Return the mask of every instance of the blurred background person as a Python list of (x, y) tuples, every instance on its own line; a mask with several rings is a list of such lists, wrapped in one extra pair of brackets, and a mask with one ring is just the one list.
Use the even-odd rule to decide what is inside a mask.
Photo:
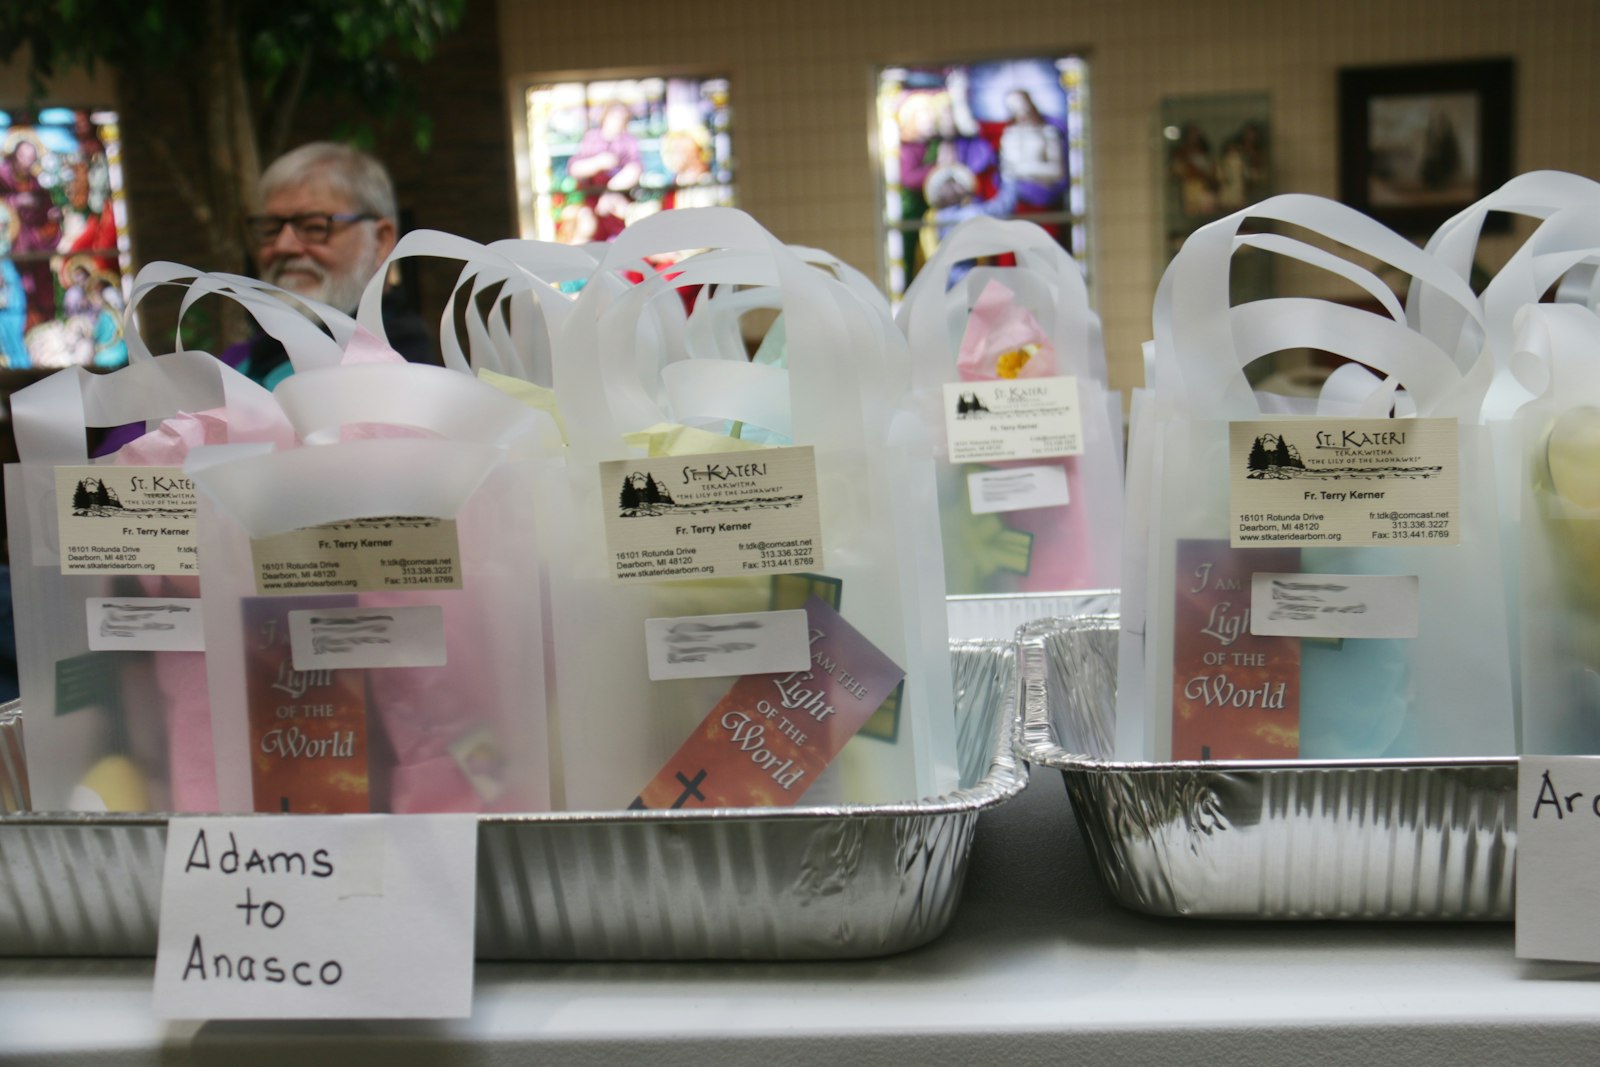
[[(357, 148), (332, 142), (312, 142), (278, 157), (264, 172), (260, 182), (261, 212), (246, 218), (248, 237), (263, 280), (353, 315), (370, 280), (393, 249), (398, 236), (396, 199), (391, 178), (381, 162)], [(386, 292), (383, 308), (388, 343), (409, 361), (443, 365), (437, 349), (418, 314), (404, 307), (393, 292)], [(224, 351), (222, 358), (270, 389), (293, 371), (281, 343), (261, 333)]]

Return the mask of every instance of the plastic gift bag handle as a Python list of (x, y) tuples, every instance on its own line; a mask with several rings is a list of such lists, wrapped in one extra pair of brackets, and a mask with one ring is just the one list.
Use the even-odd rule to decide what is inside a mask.
[[(978, 217), (963, 221), (942, 242), (938, 252), (912, 282), (900, 307), (899, 321), (913, 353), (950, 351), (944, 300), (926, 298), (944, 292), (951, 268), (957, 263), (978, 257), (1011, 253), (1017, 255), (1020, 264), (1048, 272), (1058, 288), (1052, 309), (1040, 323), (1065, 361), (1071, 353), (1089, 353), (1090, 369), (1104, 384), (1105, 374), (1103, 352), (1096, 362), (1098, 323), (1088, 304), (1088, 296), (1079, 265), (1044, 230), (1026, 221)], [(912, 367), (917, 390), (937, 390), (949, 371), (945, 361), (917, 357)]]
[(92, 374), (80, 367), (64, 369), (11, 395), (12, 420), (18, 455), (21, 462), (60, 465), (89, 463), (86, 429), (163, 420), (184, 411), (194, 412), (226, 407), (239, 416), (240, 438), (284, 442), (293, 436), (268, 392), (204, 352), (183, 352), (145, 359), (108, 374)]
[[(1492, 193), (1457, 213), (1438, 228), (1426, 244), (1426, 251), (1463, 279), (1469, 278), (1485, 218), (1492, 210), (1544, 219), (1559, 210), (1584, 204), (1600, 205), (1600, 183), (1570, 173), (1546, 170), (1518, 175)], [(1464, 349), (1475, 352), (1486, 336), (1468, 329), (1469, 320), (1453, 301), (1441, 299), (1440, 293), (1423, 290), (1414, 279), (1406, 302), (1410, 324), (1448, 350)], [(1506, 358), (1512, 342), (1509, 317), (1490, 339), (1502, 361)]]
[[(792, 438), (813, 445), (819, 453), (859, 455), (865, 441), (864, 406), (882, 398), (862, 395), (861, 356), (847, 351), (849, 329), (839, 312), (855, 302), (850, 298), (838, 299), (842, 284), (801, 260), (745, 213), (731, 208), (704, 208), (656, 214), (624, 230), (608, 249), (596, 275), (608, 275), (648, 255), (690, 248), (712, 247), (764, 252), (773, 273), (754, 280), (783, 286), (785, 309), (804, 308), (808, 313), (786, 315), (792, 353), (805, 353), (805, 358), (789, 360), (788, 377)], [(599, 344), (599, 322), (613, 294), (592, 283), (583, 290), (568, 326), (568, 342), (558, 347), (556, 386), (569, 420), (574, 448), (586, 454), (621, 458), (621, 433), (662, 421), (668, 416), (639, 380), (616, 366), (630, 353)], [(595, 352), (596, 365), (585, 365), (583, 352)], [(720, 360), (715, 363), (726, 369), (752, 369)], [(841, 419), (841, 407), (854, 413)]]
[(563, 283), (589, 281), (598, 262), (590, 247), (523, 239), (501, 239), (486, 246), (546, 282), (549, 290), (534, 289), (522, 294), (502, 291), (487, 314), (493, 352), (507, 354), (491, 369), (549, 388), (552, 381), (552, 347), (577, 296), (559, 289)]
[[(526, 293), (536, 300), (542, 291), (553, 291), (547, 283), (500, 252), (465, 238), (432, 230), (414, 230), (402, 236), (363, 292), (356, 318), (361, 327), (388, 344), (382, 320), (382, 299), (390, 264), (406, 258), (424, 256), (458, 260), (467, 265), (457, 283), (456, 296), (463, 285), (470, 281), (469, 299), (475, 301), (477, 295), (490, 285), (501, 284), (500, 298)], [(440, 325), (440, 341), (445, 367), (471, 375), (474, 363), (460, 343), (452, 316), (453, 300), (447, 303)], [(481, 319), (475, 313), (475, 302), (465, 317), (468, 334), (468, 348), (484, 362), (495, 345)], [(500, 352), (500, 363), (521, 363), (519, 354)]]
[(1600, 350), (1600, 316), (1588, 308), (1567, 304), (1530, 304), (1521, 308), (1515, 315), (1513, 367), (1522, 383), (1537, 398), (1547, 400), (1565, 395), (1593, 397), (1600, 390), (1600, 361), (1594, 357)]
[[(1545, 292), (1580, 267), (1591, 266), (1600, 260), (1600, 199), (1579, 206), (1564, 208), (1549, 214), (1531, 236), (1516, 251), (1483, 291), (1482, 300), (1488, 325), (1488, 342), (1500, 372), (1511, 372), (1513, 356), (1520, 350), (1517, 341), (1517, 313), (1526, 305), (1538, 303)], [(1493, 416), (1504, 416), (1534, 393), (1503, 386)], [(1585, 271), (1577, 290), (1586, 298), (1590, 271)]]
[[(1206, 418), (1248, 417), (1261, 411), (1243, 369), (1256, 355), (1242, 351), (1235, 335), (1235, 322), (1259, 323), (1262, 316), (1311, 314), (1311, 305), (1329, 302), (1276, 298), (1230, 308), (1229, 271), (1233, 250), (1249, 244), (1326, 265), (1328, 254), (1301, 241), (1269, 235), (1238, 236), (1240, 227), (1252, 217), (1300, 226), (1400, 269), (1458, 303), (1470, 318), (1482, 325), (1481, 307), (1465, 281), (1401, 236), (1352, 208), (1320, 197), (1292, 194), (1272, 198), (1205, 226), (1191, 234), (1168, 267), (1157, 288), (1153, 319), (1155, 342), (1155, 382), (1161, 402)], [(1418, 410), (1427, 410), (1427, 401), (1444, 404), (1447, 391), (1434, 384), (1444, 368), (1429, 349), (1401, 339), (1399, 333), (1384, 331), (1395, 347), (1393, 367), (1379, 367), (1417, 389)], [(1311, 332), (1300, 343), (1336, 350), (1338, 339)], [(1338, 321), (1351, 328), (1357, 320), (1341, 315), (1335, 321), (1321, 316), (1315, 322)], [(1358, 358), (1369, 365), (1380, 356), (1371, 351)], [(1434, 345), (1430, 348), (1454, 367), (1450, 355)], [(1389, 320), (1360, 311), (1381, 324), (1394, 318), (1391, 306)]]
[[(265, 333), (281, 342), (296, 370), (338, 364), (344, 357), (344, 348), (358, 331), (355, 321), (330, 306), (255, 279), (219, 272), (205, 272), (171, 262), (158, 262), (147, 265), (136, 276), (125, 314), (130, 363), (151, 358), (151, 354), (139, 331), (134, 311), (142, 301), (159, 288), (175, 284), (186, 288), (178, 313), (178, 351), (182, 351), (181, 320), (202, 297), (214, 294), (236, 301), (247, 309)], [(317, 321), (328, 328), (327, 333), (317, 327)], [(298, 311), (291, 300), (304, 309)]]

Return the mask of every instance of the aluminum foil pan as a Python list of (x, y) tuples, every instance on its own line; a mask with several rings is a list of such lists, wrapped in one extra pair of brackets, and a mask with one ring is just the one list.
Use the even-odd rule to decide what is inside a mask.
[(950, 639), (1012, 640), (1020, 626), (1038, 619), (1118, 611), (1119, 595), (1114, 589), (1072, 592), (959, 595), (946, 597)]
[[(801, 959), (869, 957), (903, 951), (929, 941), (946, 928), (958, 902), (978, 813), (1021, 792), (1028, 775), (1014, 754), (1018, 693), (1015, 650), (1008, 642), (961, 642), (952, 644), (963, 788), (946, 796), (894, 805), (484, 816), (480, 821), (475, 947), (479, 958), (576, 960)], [(167, 819), (163, 815), (0, 815), (0, 956), (153, 956)], [(0, 723), (0, 795), (24, 787), (8, 757), (20, 716)]]
[(1305, 761), (1119, 762), (1108, 758), (1117, 671), (1118, 616), (1114, 612), (1034, 622), (1019, 631), (1024, 717), (1021, 754), (1031, 763), (1059, 769), (1100, 877), (1116, 901), (1132, 909), (1157, 915), (1245, 919), (1511, 920), (1513, 912), (1517, 767), (1514, 759), (1399, 761), (1387, 760)]

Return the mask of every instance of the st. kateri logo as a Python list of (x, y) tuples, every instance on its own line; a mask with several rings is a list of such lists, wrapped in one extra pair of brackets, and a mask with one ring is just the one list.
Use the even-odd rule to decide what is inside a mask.
[(99, 479), (88, 477), (79, 480), (73, 493), (72, 510), (77, 516), (103, 515), (113, 511), (120, 511), (123, 507), (117, 492)]
[(958, 419), (963, 419), (990, 414), (990, 410), (975, 393), (963, 393), (958, 396), (955, 414)]
[(1256, 438), (1251, 448), (1247, 461), (1247, 477), (1255, 479), (1284, 479), (1294, 477), (1293, 471), (1305, 471), (1305, 466), (1296, 447), (1280, 436), (1266, 432)]
[(664, 510), (675, 506), (675, 502), (666, 487), (649, 473), (634, 472), (624, 477), (619, 499), (619, 505), (622, 517), (633, 517), (661, 514)]

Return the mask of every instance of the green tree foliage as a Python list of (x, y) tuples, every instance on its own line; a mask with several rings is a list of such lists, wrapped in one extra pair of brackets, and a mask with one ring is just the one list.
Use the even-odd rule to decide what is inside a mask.
[[(377, 124), (387, 126), (403, 116), (409, 119), (413, 141), (423, 151), (430, 145), (432, 124), (417, 108), (413, 80), (408, 80), (403, 63), (427, 61), (462, 18), (466, 0), (140, 0), (27, 0), (0, 4), (0, 63), (13, 64), (25, 53), (35, 94), (42, 96), (52, 77), (65, 70), (111, 68), (122, 86), (174, 78), (192, 98), (204, 127), (188, 132), (203, 145), (206, 173), (189, 174), (156, 131), (144, 129), (178, 193), (190, 204), (211, 248), (211, 269), (239, 270), (246, 261), (242, 217), (254, 208), (262, 163), (286, 150), (294, 118), (309, 101), (358, 116), (340, 132), (349, 140), (371, 144)], [(243, 335), (241, 319), (222, 326), (227, 340)]]
[(1247, 462), (1247, 468), (1252, 471), (1265, 471), (1269, 465), (1268, 455), (1259, 435), (1255, 440), (1251, 448)]

